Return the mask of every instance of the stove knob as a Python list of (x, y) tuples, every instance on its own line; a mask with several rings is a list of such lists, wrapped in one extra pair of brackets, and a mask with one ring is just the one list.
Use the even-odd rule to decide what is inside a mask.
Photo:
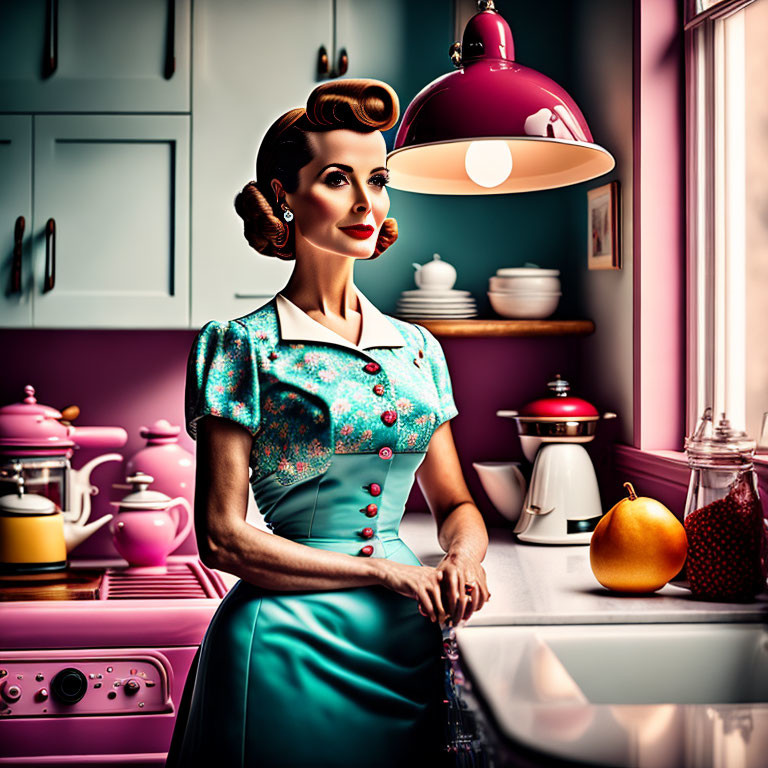
[(84, 674), (79, 670), (75, 668), (65, 668), (56, 674), (51, 683), (51, 693), (54, 698), (60, 702), (66, 704), (74, 704), (80, 701), (87, 691), (87, 680)]
[(129, 679), (124, 685), (123, 687), (127, 695), (134, 695), (139, 692), (141, 687), (139, 681), (135, 679)]
[(22, 690), (20, 686), (16, 684), (11, 684), (10, 681), (5, 681), (0, 688), (0, 694), (5, 701), (9, 703), (14, 703), (20, 699), (22, 692)]

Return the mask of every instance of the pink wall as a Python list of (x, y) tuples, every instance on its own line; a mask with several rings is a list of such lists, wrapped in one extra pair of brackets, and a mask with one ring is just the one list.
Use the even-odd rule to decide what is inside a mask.
[(663, 449), (682, 450), (685, 431), (685, 376), (686, 372), (685, 315), (685, 219), (683, 41), (681, 4), (667, 0), (635, 0), (634, 45), (634, 207), (633, 211), (634, 345), (634, 447), (645, 450)]
[[(184, 374), (187, 354), (194, 334), (189, 331), (146, 332), (142, 331), (11, 330), (0, 331), (5, 364), (0, 386), (0, 405), (20, 401), (24, 395), (24, 385), (35, 386), (37, 401), (61, 410), (68, 405), (77, 405), (81, 412), (75, 423), (82, 426), (121, 426), (127, 430), (129, 437), (126, 446), (115, 451), (128, 458), (146, 444), (139, 434), (140, 427), (164, 417), (173, 423), (182, 424), (183, 412)], [(112, 510), (107, 501), (123, 496), (125, 491), (112, 492), (111, 484), (125, 482), (121, 463), (109, 462), (95, 468), (90, 480), (101, 490), (92, 500), (94, 518)], [(108, 533), (103, 528), (75, 551), (81, 556), (93, 553), (115, 554)], [(96, 455), (113, 451), (77, 450), (72, 459), (73, 468), (78, 468)], [(183, 445), (193, 451), (193, 442), (185, 435)], [(181, 552), (195, 551), (192, 541)]]
[[(33, 384), (40, 402), (59, 409), (75, 403), (82, 410), (76, 424), (123, 426), (130, 436), (127, 445), (118, 451), (128, 458), (145, 445), (139, 434), (140, 427), (162, 417), (182, 426), (186, 359), (195, 334), (191, 331), (118, 331), (0, 330), (0, 342), (4, 351), (5, 370), (0, 381), (0, 405), (21, 401), (25, 384)], [(443, 345), (452, 375), (456, 400), (460, 413), (451, 425), (470, 491), (491, 526), (506, 524), (489, 503), (471, 465), (474, 460), (525, 460), (512, 422), (495, 417), (496, 410), (517, 408), (546, 391), (546, 383), (556, 372), (571, 381), (574, 392), (590, 398), (590, 376), (583, 377), (580, 364), (587, 339), (570, 337), (496, 339), (443, 339)], [(122, 495), (123, 491), (112, 492), (111, 484), (124, 482), (121, 464), (109, 462), (95, 469), (91, 479), (102, 491), (93, 499), (94, 517), (113, 510), (107, 502)], [(615, 422), (606, 422), (604, 431), (590, 448), (601, 476), (610, 482), (610, 446)], [(76, 551), (79, 556), (113, 552), (107, 531), (101, 530)], [(409, 509), (426, 510), (425, 501), (416, 485), (409, 500)], [(80, 450), (71, 460), (77, 469), (100, 452)], [(180, 444), (194, 453), (194, 442), (183, 432)], [(609, 405), (597, 402), (597, 408), (609, 409)], [(524, 464), (524, 472), (530, 472), (530, 465)]]

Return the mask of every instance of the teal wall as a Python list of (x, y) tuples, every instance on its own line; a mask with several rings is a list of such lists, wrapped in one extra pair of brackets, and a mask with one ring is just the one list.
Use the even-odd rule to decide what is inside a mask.
[[(527, 260), (544, 267), (561, 269), (563, 296), (555, 317), (573, 318), (589, 316), (579, 290), (586, 259), (586, 190), (609, 179), (605, 178), (560, 189), (510, 195), (452, 196), (423, 195), (390, 189), (391, 215), (397, 219), (400, 233), (398, 243), (378, 260), (356, 267), (356, 283), (385, 311), (392, 311), (401, 290), (413, 288), (411, 262), (424, 263), (435, 251), (458, 269), (457, 288), (470, 290), (477, 299), (481, 315), (493, 316), (486, 295), (488, 279), (501, 266), (522, 266)], [(573, 31), (579, 4), (569, 0), (501, 2), (496, 5), (512, 29), (518, 62), (544, 73), (566, 89), (580, 106), (589, 83), (579, 82), (574, 63), (576, 44)], [(408, 50), (419, 50), (429, 63), (434, 60), (432, 79), (453, 69), (447, 52), (454, 35), (452, 26), (441, 41), (435, 30), (407, 29), (404, 33), (413, 37)], [(396, 85), (403, 110), (415, 95), (429, 80)], [(421, 74), (426, 70), (423, 58), (415, 69)], [(437, 26), (442, 31), (446, 26), (443, 19)], [(419, 39), (426, 34), (426, 42), (420, 45)]]

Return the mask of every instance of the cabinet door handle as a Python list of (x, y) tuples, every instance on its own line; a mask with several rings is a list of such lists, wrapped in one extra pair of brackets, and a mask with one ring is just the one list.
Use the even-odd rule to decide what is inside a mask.
[(325, 46), (321, 46), (318, 51), (317, 68), (317, 73), (318, 77), (326, 77), (329, 73), (329, 57)]
[(48, 0), (46, 11), (46, 44), (43, 63), (43, 77), (47, 78), (53, 75), (57, 68), (58, 52), (58, 0)]
[(22, 252), (23, 238), (25, 227), (25, 220), (23, 216), (19, 216), (15, 221), (13, 258), (12, 263), (10, 293), (21, 293), (22, 261)]
[(175, 0), (168, 0), (167, 28), (166, 37), (166, 53), (164, 77), (168, 80), (174, 75), (176, 62), (175, 51)]
[(349, 60), (347, 52), (345, 48), (343, 48), (339, 51), (338, 64), (337, 69), (334, 75), (335, 77), (339, 77), (344, 75), (348, 70)]
[(47, 221), (45, 230), (46, 244), (46, 256), (45, 271), (43, 287), (43, 293), (49, 292), (54, 288), (55, 280), (55, 222), (52, 217)]

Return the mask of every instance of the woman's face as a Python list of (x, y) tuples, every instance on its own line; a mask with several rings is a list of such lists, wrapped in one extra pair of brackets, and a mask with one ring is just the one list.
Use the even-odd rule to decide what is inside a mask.
[[(389, 197), (385, 187), (389, 177), (386, 168), (386, 143), (380, 131), (362, 133), (346, 129), (307, 134), (314, 160), (299, 170), (299, 186), (295, 192), (285, 194), (285, 200), (295, 217), (297, 251), (301, 251), (301, 238), (316, 249), (344, 256), (367, 258), (373, 254), (381, 226), (389, 210)], [(275, 181), (278, 196), (282, 192), (279, 182)]]

